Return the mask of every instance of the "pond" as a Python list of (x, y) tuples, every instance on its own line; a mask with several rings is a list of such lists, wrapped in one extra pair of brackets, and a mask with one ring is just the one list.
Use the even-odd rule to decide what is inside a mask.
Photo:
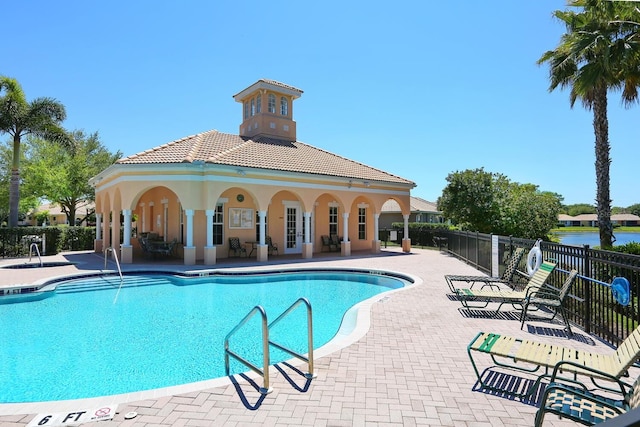
[[(559, 237), (561, 243), (567, 245), (579, 246), (588, 245), (591, 247), (600, 246), (599, 234), (596, 232), (557, 232), (553, 234)], [(614, 232), (614, 246), (624, 245), (631, 242), (640, 242), (640, 233), (630, 232)]]

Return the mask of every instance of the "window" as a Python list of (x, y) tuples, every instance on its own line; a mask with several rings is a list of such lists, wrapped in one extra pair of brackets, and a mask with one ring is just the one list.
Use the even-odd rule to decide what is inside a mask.
[(268, 112), (271, 113), (275, 113), (276, 107), (276, 100), (275, 95), (271, 94), (269, 94), (268, 97)]
[(261, 94), (258, 94), (256, 100), (256, 113), (261, 113), (261, 102), (262, 104), (261, 98)]
[(287, 116), (288, 114), (288, 101), (285, 97), (281, 97), (280, 104), (280, 114), (284, 116)]
[(359, 208), (358, 211), (358, 237), (361, 241), (366, 239), (366, 208)]
[(338, 207), (336, 206), (330, 206), (329, 209), (329, 233), (330, 235), (334, 234), (337, 235), (338, 233)]
[(249, 116), (249, 105), (247, 101), (246, 100), (243, 104), (244, 108), (244, 119), (247, 119)]
[(255, 114), (255, 100), (253, 97), (250, 102), (251, 104), (251, 116), (254, 116)]
[(223, 245), (224, 215), (224, 211), (222, 203), (217, 203), (213, 218), (213, 245)]

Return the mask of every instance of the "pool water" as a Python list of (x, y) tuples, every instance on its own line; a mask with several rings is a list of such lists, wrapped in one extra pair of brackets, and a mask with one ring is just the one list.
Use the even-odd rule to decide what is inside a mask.
[[(354, 305), (379, 293), (404, 286), (403, 280), (388, 276), (348, 273), (306, 272), (285, 274), (194, 277), (149, 274), (127, 275), (120, 290), (120, 278), (116, 276), (87, 278), (60, 283), (40, 299), (15, 297), (0, 301), (0, 327), (5, 337), (0, 352), (0, 403), (12, 403), (86, 398), (153, 389), (224, 377), (224, 338), (254, 306), (264, 307), (270, 323), (300, 297), (308, 298), (313, 309), (314, 347), (318, 348), (332, 339), (338, 331), (345, 312)], [(305, 306), (301, 305), (270, 330), (270, 339), (303, 354), (307, 352), (307, 323)], [(230, 348), (258, 366), (262, 366), (262, 353), (260, 316), (255, 316), (230, 340)], [(272, 347), (270, 364), (289, 359), (288, 355)], [(231, 373), (245, 372), (247, 368), (232, 359)]]

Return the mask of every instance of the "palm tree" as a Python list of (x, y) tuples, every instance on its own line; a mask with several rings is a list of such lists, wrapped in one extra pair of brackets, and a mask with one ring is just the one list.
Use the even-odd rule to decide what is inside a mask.
[(556, 49), (548, 51), (538, 60), (538, 64), (549, 63), (550, 69), (550, 91), (560, 88), (570, 87), (570, 104), (573, 109), (576, 100), (580, 99), (584, 107), (593, 111), (593, 125), (595, 135), (596, 200), (601, 248), (610, 248), (613, 242), (613, 227), (611, 221), (610, 178), (610, 145), (608, 133), (607, 96), (609, 89), (621, 90), (623, 103), (627, 106), (638, 100), (638, 59), (640, 55), (640, 41), (638, 37), (638, 28), (633, 17), (639, 16), (638, 9), (628, 3), (599, 0), (570, 0), (568, 5), (581, 8), (580, 12), (568, 11), (555, 11), (553, 15), (565, 24), (567, 32), (563, 35)]
[(21, 138), (26, 135), (31, 134), (50, 140), (66, 144), (69, 139), (65, 131), (60, 125), (66, 117), (65, 107), (55, 99), (42, 97), (28, 102), (20, 85), (15, 79), (0, 75), (0, 94), (4, 91), (4, 95), (0, 96), (0, 133), (7, 133), (13, 137), (13, 148), (12, 165), (10, 181), (9, 214), (8, 226), (13, 227), (17, 226), (18, 221), (20, 173), (19, 171)]

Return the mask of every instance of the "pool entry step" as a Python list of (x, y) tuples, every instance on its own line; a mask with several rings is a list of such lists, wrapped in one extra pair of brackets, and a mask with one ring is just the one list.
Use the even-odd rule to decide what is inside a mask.
[[(272, 390), (269, 384), (270, 346), (276, 347), (294, 357), (308, 363), (308, 371), (305, 375), (306, 378), (310, 379), (315, 377), (313, 363), (313, 335), (312, 310), (310, 302), (305, 298), (300, 298), (272, 322), (268, 323), (266, 312), (262, 306), (255, 306), (226, 336), (224, 342), (225, 364), (225, 372), (228, 377), (230, 373), (230, 357), (232, 357), (263, 377), (263, 387), (259, 389), (261, 394), (269, 394)], [(269, 330), (288, 315), (300, 305), (305, 305), (307, 314), (307, 326), (308, 346), (307, 357), (269, 339)], [(232, 351), (229, 347), (229, 339), (250, 320), (256, 313), (261, 316), (263, 359), (263, 365), (262, 369), (247, 360), (240, 355)]]

